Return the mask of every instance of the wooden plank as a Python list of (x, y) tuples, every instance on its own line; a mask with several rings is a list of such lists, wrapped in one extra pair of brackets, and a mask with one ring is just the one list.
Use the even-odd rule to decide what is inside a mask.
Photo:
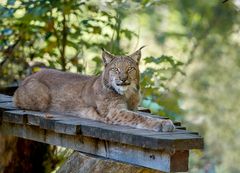
[(68, 120), (64, 121), (59, 121), (55, 123), (55, 132), (60, 133), (62, 133), (70, 135), (82, 134), (81, 129), (81, 122), (78, 122), (81, 120)]
[[(92, 126), (94, 127), (107, 128), (110, 130), (117, 130), (118, 132), (122, 132), (127, 133), (141, 135), (149, 135), (160, 134), (164, 135), (169, 134), (179, 134), (183, 133), (198, 134), (197, 132), (192, 132), (180, 129), (177, 127), (176, 131), (172, 132), (157, 132), (148, 130), (132, 128), (127, 126), (111, 125), (107, 125), (104, 123), (94, 121), (80, 118), (79, 118), (71, 120), (71, 119), (57, 121), (55, 124), (55, 131), (59, 133), (64, 133), (68, 134), (73, 135), (80, 133), (84, 133), (82, 132), (81, 131), (81, 126), (87, 126), (91, 128)], [(110, 129), (108, 128), (113, 127)]]
[(8, 102), (12, 102), (12, 97), (7, 95), (0, 94), (0, 103)]
[(52, 131), (48, 130), (41, 129), (35, 126), (25, 126), (18, 124), (7, 123), (0, 124), (0, 133), (7, 135), (12, 135), (28, 139), (46, 143), (54, 145), (57, 145), (73, 149), (79, 151), (111, 159), (128, 163), (142, 166), (166, 172), (187, 171), (188, 167), (188, 151), (176, 151), (172, 153), (166, 151), (160, 150), (145, 149), (140, 147), (112, 142), (95, 138), (92, 138), (80, 135), (69, 135), (56, 133)]
[(181, 126), (181, 122), (178, 121), (174, 121), (174, 125), (177, 126)]
[(137, 110), (141, 112), (151, 113), (150, 109), (142, 107), (138, 107), (138, 109)]
[[(27, 122), (27, 124), (39, 126), (44, 129), (51, 130), (60, 133), (73, 135), (77, 134), (81, 134), (85, 136), (107, 140), (126, 144), (135, 145), (140, 147), (156, 149), (178, 149), (185, 150), (194, 148), (197, 149), (201, 149), (203, 146), (202, 138), (194, 132), (190, 132), (185, 130), (178, 129), (174, 132), (156, 132), (148, 130), (138, 129), (123, 126), (106, 124), (104, 123), (82, 118), (54, 114), (52, 118), (46, 118), (44, 113), (34, 112), (32, 111), (7, 111), (7, 115), (11, 117), (11, 112), (13, 113), (12, 118), (8, 117), (3, 119), (3, 121), (12, 122), (16, 119), (17, 112), (21, 118), (23, 113), (25, 118), (26, 116), (28, 120), (15, 120), (19, 123)], [(178, 142), (178, 145), (175, 144)]]
[[(33, 112), (35, 111), (20, 110), (12, 108), (9, 110), (7, 109), (9, 111), (4, 111), (7, 110), (2, 108), (0, 110), (2, 110), (2, 115), (0, 115), (4, 120), (4, 121), (9, 122), (21, 124), (26, 123), (33, 125), (35, 125), (39, 126), (40, 122), (40, 120), (39, 116), (44, 116), (44, 114), (43, 113)], [(33, 118), (34, 120), (31, 119)], [(30, 119), (30, 124), (29, 122)]]
[[(180, 129), (176, 129), (176, 131), (172, 132), (157, 132), (149, 130), (132, 128), (132, 127), (116, 125), (111, 125), (96, 121), (81, 118), (77, 118), (77, 119), (70, 120), (72, 119), (61, 120), (56, 122), (56, 127), (57, 125), (59, 129), (57, 132), (61, 133), (65, 133), (66, 132), (64, 129), (71, 125), (76, 127), (73, 128), (71, 132), (69, 130), (69, 134), (77, 134), (77, 131), (81, 130), (80, 127), (81, 125), (82, 127), (86, 126), (86, 128), (98, 127), (103, 129), (120, 132), (127, 133), (135, 135), (148, 135), (146, 136), (158, 134), (159, 135), (164, 135), (183, 134), (199, 134), (196, 132), (192, 132)], [(80, 132), (83, 133), (83, 131)]]
[(44, 129), (51, 130), (55, 131), (55, 124), (59, 121), (65, 121), (63, 120), (67, 121), (65, 120), (72, 121), (70, 120), (75, 121), (80, 120), (78, 119), (80, 118), (76, 117), (60, 116), (59, 117), (49, 118), (40, 118), (40, 127)]
[(27, 122), (27, 117), (25, 111), (21, 110), (16, 110), (12, 111), (4, 111), (2, 115), (2, 121), (7, 122), (9, 122), (19, 124), (26, 124)]
[(27, 117), (27, 123), (31, 125), (38, 126), (40, 126), (45, 129), (51, 128), (50, 129), (54, 130), (54, 125), (53, 123), (57, 122), (55, 121), (63, 120), (78, 119), (78, 117), (68, 116), (69, 115), (54, 114), (50, 113), (42, 112), (33, 111), (25, 110), (25, 113)]
[(176, 127), (175, 125), (176, 129), (186, 130), (186, 127), (176, 125)]
[[(66, 133), (65, 129), (71, 124), (71, 130), (68, 130), (67, 134), (74, 134), (79, 133), (85, 136), (88, 136), (118, 142), (139, 146), (149, 148), (155, 149), (172, 148), (178, 149), (178, 146), (175, 145), (175, 139), (179, 139), (177, 136), (181, 134), (185, 134), (185, 146), (181, 146), (181, 149), (185, 149), (194, 147), (201, 148), (202, 143), (198, 146), (199, 141), (203, 139), (193, 132), (190, 132), (182, 130), (176, 130), (176, 132), (156, 132), (147, 130), (139, 129), (134, 129), (134, 128), (115, 125), (108, 125), (104, 123), (91, 121), (92, 120), (83, 119), (82, 120), (71, 122), (73, 121), (60, 121), (56, 122), (57, 129), (54, 129), (59, 133)], [(188, 139), (190, 144), (187, 143)], [(194, 141), (198, 141), (195, 144)], [(190, 141), (189, 139), (194, 139)]]
[(2, 123), (2, 115), (4, 111), (9, 110), (16, 110), (17, 109), (13, 104), (12, 102), (2, 102), (4, 103), (0, 103), (0, 123)]
[(26, 112), (28, 124), (36, 126), (40, 126), (40, 120), (45, 118), (45, 117), (44, 113), (32, 111), (28, 111)]
[(19, 109), (15, 106), (14, 106), (13, 102), (2, 102), (4, 103), (0, 103), (0, 109), (1, 111), (6, 110), (14, 110)]

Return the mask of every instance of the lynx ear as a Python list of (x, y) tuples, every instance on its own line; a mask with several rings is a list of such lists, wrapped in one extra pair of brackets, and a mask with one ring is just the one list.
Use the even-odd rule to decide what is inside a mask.
[(102, 49), (102, 58), (105, 66), (112, 61), (115, 57), (108, 52), (103, 48)]
[(137, 62), (138, 65), (141, 58), (141, 49), (142, 49), (147, 46), (142, 46), (142, 47), (137, 50), (137, 51), (130, 55), (130, 56), (133, 60)]

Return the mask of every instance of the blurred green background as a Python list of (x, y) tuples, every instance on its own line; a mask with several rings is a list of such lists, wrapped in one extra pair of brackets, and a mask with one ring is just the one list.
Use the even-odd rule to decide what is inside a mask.
[(142, 59), (140, 67), (142, 73), (141, 88), (143, 97), (141, 105), (151, 109), (153, 113), (169, 117), (173, 119), (182, 121), (187, 128), (194, 131), (199, 131), (205, 140), (205, 151), (192, 151), (190, 157), (190, 172), (225, 173), (235, 173), (240, 172), (238, 164), (240, 160), (240, 91), (240, 0), (229, 0), (225, 2), (218, 0), (204, 0), (200, 1), (188, 0), (134, 0), (130, 1), (124, 0), (39, 0), (35, 1), (21, 0), (1, 0), (0, 5), (0, 86), (10, 85), (34, 71), (38, 67), (45, 66), (62, 70), (87, 74), (97, 74), (102, 70), (101, 57), (101, 51), (102, 47), (115, 54), (130, 54), (142, 45), (148, 45), (143, 50)]

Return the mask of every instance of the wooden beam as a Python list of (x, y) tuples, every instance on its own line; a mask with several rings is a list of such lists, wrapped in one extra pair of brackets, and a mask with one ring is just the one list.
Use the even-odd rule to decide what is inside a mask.
[(0, 103), (8, 102), (12, 102), (12, 97), (7, 95), (0, 94)]
[(0, 127), (0, 133), (3, 135), (8, 135), (15, 136), (36, 141), (60, 146), (87, 153), (127, 163), (133, 164), (150, 168), (166, 172), (174, 172), (179, 171), (183, 172), (188, 170), (188, 158), (189, 152), (186, 150), (173, 151), (155, 150), (138, 147), (130, 145), (122, 144), (116, 142), (112, 142), (95, 138), (92, 138), (80, 135), (71, 135), (56, 133), (53, 131), (42, 129), (36, 126), (23, 125), (4, 122)]
[(195, 132), (191, 132), (186, 130), (178, 129), (174, 132), (156, 132), (148, 130), (138, 129), (133, 128), (124, 126), (115, 125), (111, 125), (100, 122), (82, 118), (64, 115), (52, 114), (52, 118), (46, 118), (45, 113), (31, 111), (17, 110), (12, 110), (6, 111), (3, 114), (2, 120), (8, 122), (21, 124), (26, 124), (38, 126), (43, 129), (51, 130), (60, 133), (72, 135), (79, 134), (90, 137), (122, 143), (126, 144), (133, 145), (145, 148), (156, 149), (171, 149), (178, 150), (201, 149), (203, 146), (203, 141), (201, 137)]

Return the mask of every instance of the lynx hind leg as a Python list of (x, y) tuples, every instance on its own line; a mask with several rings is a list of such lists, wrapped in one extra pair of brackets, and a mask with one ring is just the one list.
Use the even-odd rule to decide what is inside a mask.
[(15, 93), (14, 92), (13, 100), (16, 106), (24, 109), (33, 110), (46, 111), (49, 106), (50, 102), (50, 92), (48, 87), (47, 86), (36, 79), (30, 79), (17, 89)]

